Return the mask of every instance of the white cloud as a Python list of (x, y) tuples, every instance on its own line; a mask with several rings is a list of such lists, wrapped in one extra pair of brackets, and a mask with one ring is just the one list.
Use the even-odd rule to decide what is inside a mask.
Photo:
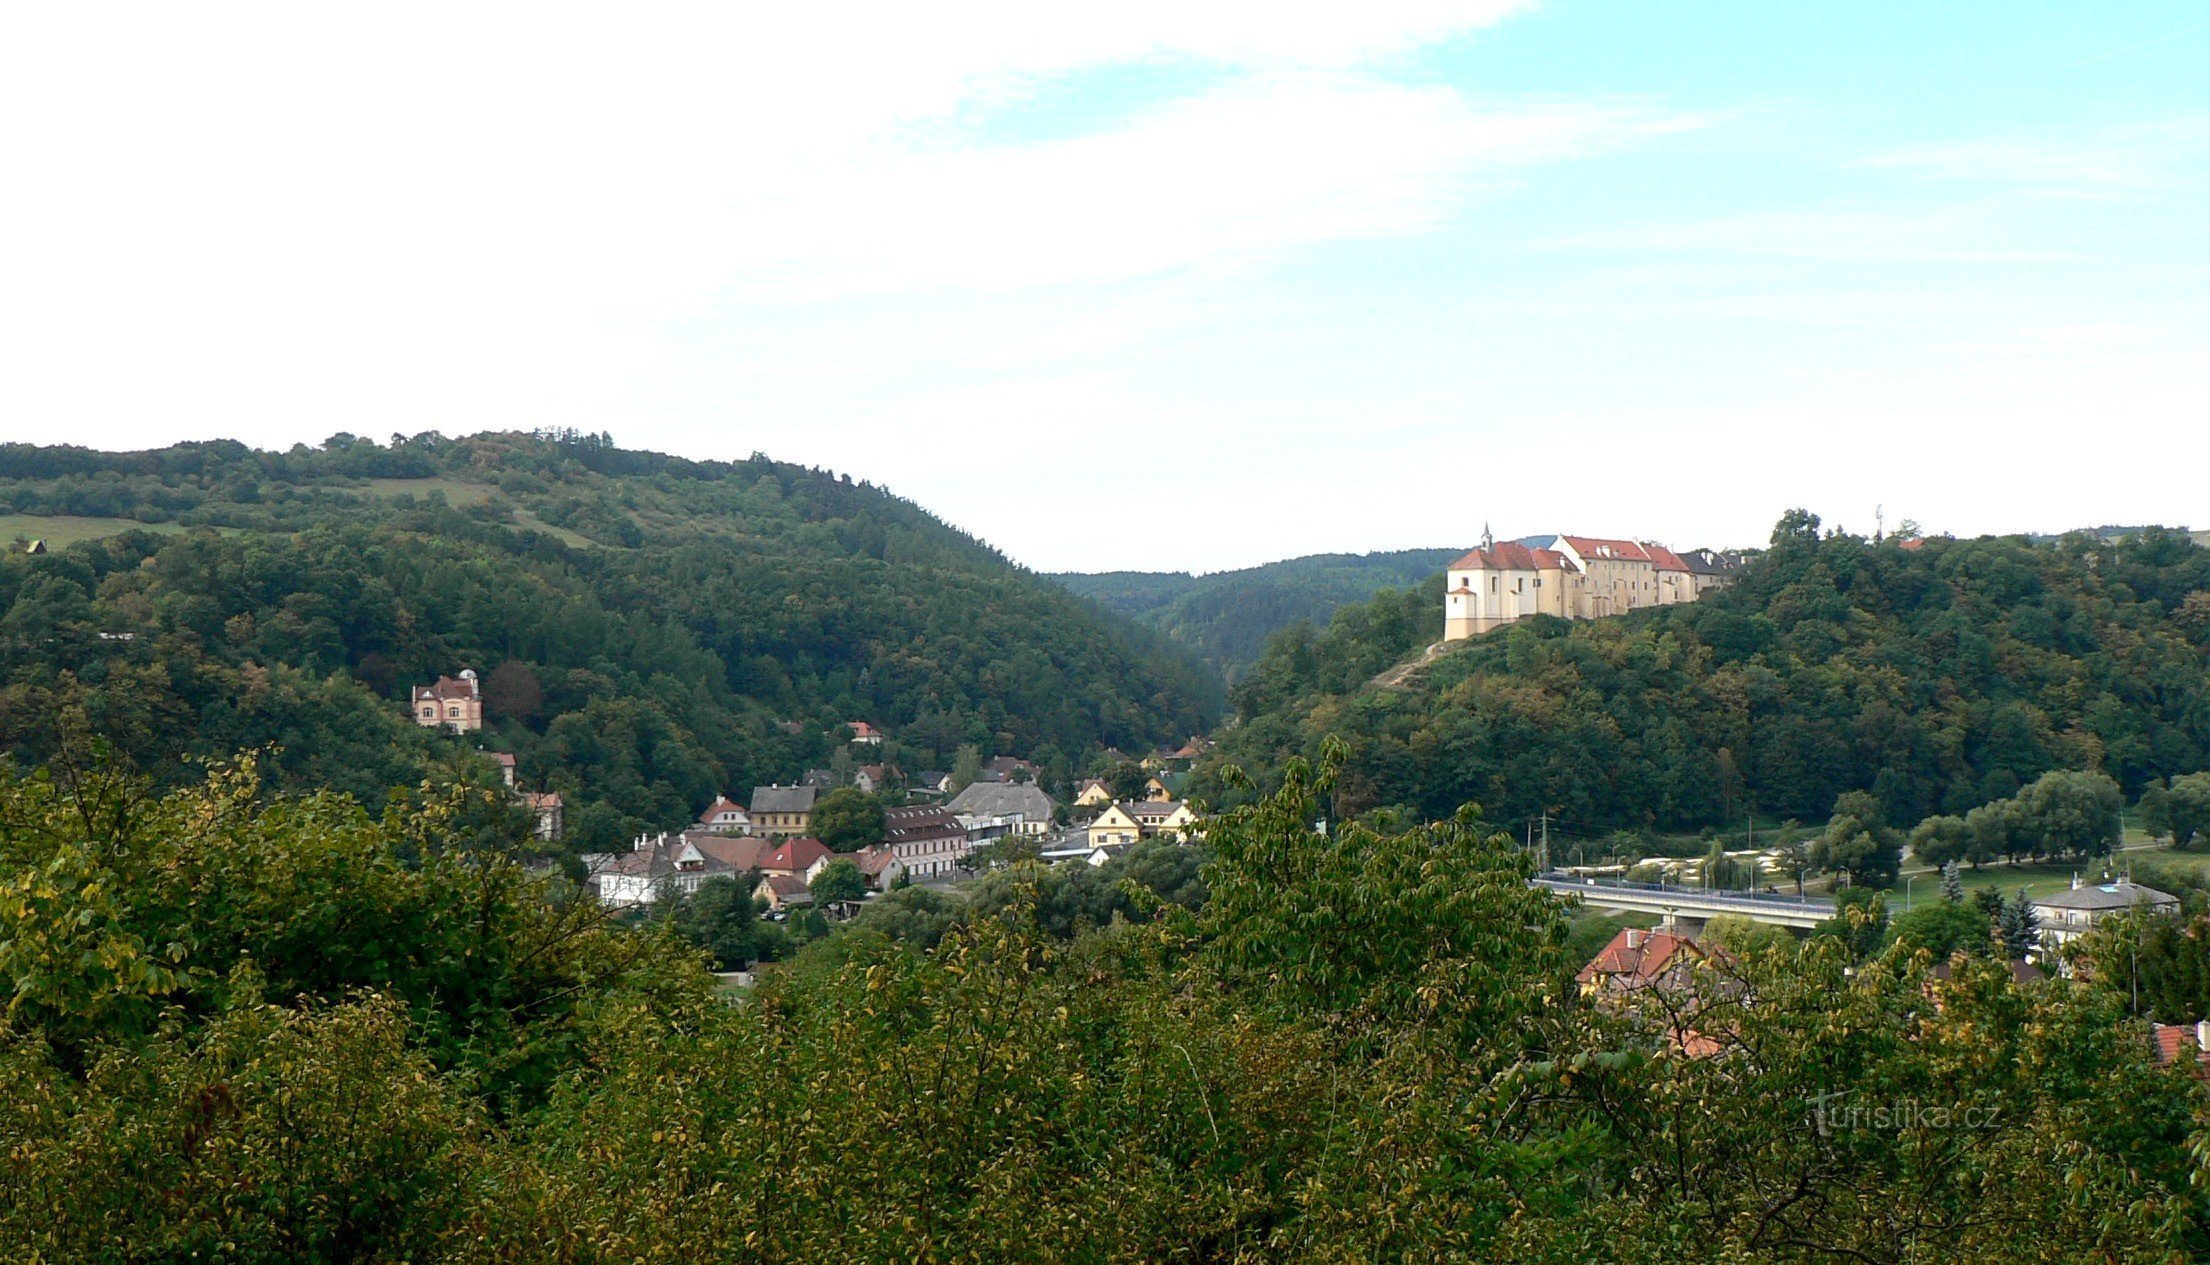
[[(1578, 152), (1668, 121), (1631, 105), (1476, 106), (1449, 88), (1403, 86), (1373, 72), (1396, 54), (1477, 30), (1527, 6), (1517, 0), (1422, 0), (1355, 7), (1147, 2), (1082, 8), (1011, 4), (629, 7), (616, 18), (541, 8), (381, 7), (371, 15), (291, 6), (147, 6), (124, 17), (63, 6), (18, 6), (0, 21), (0, 150), (22, 195), (1, 204), (0, 333), (17, 362), (0, 388), (0, 408), (18, 427), (172, 434), (180, 416), (244, 436), (564, 422), (597, 425), (636, 412), (678, 368), (674, 332), (733, 310), (883, 293), (1093, 286), (1185, 269), (1247, 269), (1311, 242), (1421, 231), (1506, 168)], [(1206, 66), (1202, 91), (1140, 109), (1111, 129), (1034, 144), (979, 144), (955, 121), (970, 107), (1007, 111), (1057, 76), (1164, 57)]]
[(2121, 190), (2140, 190), (2167, 185), (2186, 168), (2210, 156), (2210, 118), (2187, 116), (2087, 129), (2063, 128), (2011, 133), (1903, 147), (1860, 160), (1858, 168), (1895, 170), (1937, 179), (1985, 182), (2098, 195)]

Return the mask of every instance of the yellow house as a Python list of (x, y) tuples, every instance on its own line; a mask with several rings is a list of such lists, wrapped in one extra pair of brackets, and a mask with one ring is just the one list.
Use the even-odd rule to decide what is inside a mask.
[(1146, 838), (1161, 837), (1181, 840), (1196, 824), (1196, 816), (1186, 803), (1167, 801), (1124, 801), (1111, 804), (1088, 827), (1087, 839), (1091, 847), (1121, 844), (1132, 844)]
[(1142, 836), (1141, 825), (1123, 805), (1115, 803), (1103, 810), (1090, 824), (1087, 830), (1087, 840), (1091, 847), (1132, 844), (1139, 841)]
[(1102, 780), (1093, 778), (1083, 782), (1073, 803), (1080, 806), (1094, 806), (1112, 803), (1112, 795)]
[(1167, 802), (1173, 800), (1173, 794), (1160, 778), (1154, 776), (1147, 780), (1145, 791), (1145, 797), (1147, 801), (1156, 802)]
[(811, 828), (811, 813), (819, 788), (811, 786), (791, 786), (771, 785), (753, 788), (749, 812), (750, 828), (757, 835), (773, 838), (804, 836)]

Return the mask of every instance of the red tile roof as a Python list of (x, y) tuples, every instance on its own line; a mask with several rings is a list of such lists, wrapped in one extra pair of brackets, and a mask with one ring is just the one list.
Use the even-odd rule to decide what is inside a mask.
[(427, 697), (443, 701), (454, 700), (471, 700), (479, 697), (478, 681), (472, 675), (457, 679), (441, 675), (433, 685), (412, 687), (412, 699), (418, 701)]
[(1658, 545), (1646, 543), (1642, 546), (1659, 571), (1689, 572), (1690, 568), (1684, 559), (1667, 548)]
[(1644, 561), (1652, 560), (1642, 546), (1633, 541), (1599, 538), (1588, 538), (1573, 536), (1561, 536), (1562, 540), (1569, 544), (1584, 560), (1597, 557)]
[(707, 823), (726, 814), (748, 815), (743, 807), (724, 796), (720, 796), (701, 814), (700, 823)]
[(764, 871), (781, 871), (794, 874), (802, 873), (816, 861), (834, 854), (822, 841), (809, 837), (797, 837), (785, 841), (759, 862), (758, 867)]
[(2155, 1046), (2155, 1058), (2158, 1063), (2166, 1065), (2191, 1057), (2198, 1065), (2210, 1065), (2210, 1046), (2205, 1046), (2205, 1024), (2164, 1024), (2152, 1024), (2152, 1035)]
[(874, 878), (881, 876), (895, 860), (894, 854), (887, 846), (877, 845), (852, 854), (851, 859), (864, 877)]
[(1576, 976), (1576, 982), (1586, 984), (1617, 979), (1624, 987), (1643, 987), (1655, 982), (1674, 966), (1681, 955), (1687, 954), (1699, 959), (1709, 955), (1693, 939), (1670, 932), (1628, 928), (1620, 931)]

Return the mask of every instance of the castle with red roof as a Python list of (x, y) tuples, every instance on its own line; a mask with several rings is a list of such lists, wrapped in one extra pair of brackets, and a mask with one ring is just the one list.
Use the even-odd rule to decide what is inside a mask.
[(1740, 556), (1707, 549), (1678, 554), (1656, 543), (1564, 535), (1540, 535), (1499, 543), (1485, 535), (1483, 544), (1449, 565), (1446, 579), (1444, 640), (1462, 640), (1539, 613), (1567, 619), (1599, 618), (1645, 607), (1689, 602), (1732, 580)]

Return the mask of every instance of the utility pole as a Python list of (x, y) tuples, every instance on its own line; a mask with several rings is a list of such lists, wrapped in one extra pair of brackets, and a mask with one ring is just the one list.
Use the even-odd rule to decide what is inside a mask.
[(1542, 872), (1548, 872), (1549, 868), (1547, 808), (1541, 814), (1541, 848), (1539, 856), (1539, 864)]

